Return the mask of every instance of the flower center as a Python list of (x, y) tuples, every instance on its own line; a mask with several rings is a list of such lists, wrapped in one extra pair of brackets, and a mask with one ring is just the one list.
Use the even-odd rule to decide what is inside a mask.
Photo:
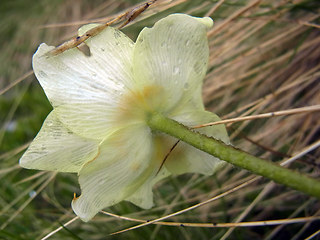
[(117, 120), (123, 122), (121, 121), (129, 122), (127, 121), (139, 122), (143, 121), (144, 123), (148, 113), (156, 111), (160, 113), (162, 108), (163, 102), (163, 87), (154, 85), (150, 85), (138, 90), (132, 90), (127, 93), (123, 95), (119, 105), (119, 110)]

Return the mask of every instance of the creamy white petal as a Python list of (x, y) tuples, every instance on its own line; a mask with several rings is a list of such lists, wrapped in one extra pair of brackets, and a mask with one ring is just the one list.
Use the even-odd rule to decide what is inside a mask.
[(150, 208), (154, 205), (153, 200), (153, 193), (152, 189), (155, 184), (164, 178), (168, 177), (171, 173), (164, 167), (163, 166), (157, 174), (157, 172), (160, 167), (159, 165), (155, 165), (157, 166), (153, 169), (157, 171), (156, 172), (150, 175), (150, 176), (140, 188), (126, 199), (125, 200), (129, 201), (138, 206), (145, 209), (149, 209)]
[(31, 169), (48, 170), (64, 172), (78, 172), (81, 168), (83, 164), (93, 159), (98, 154), (98, 144), (96, 141), (83, 138), (73, 133), (62, 124), (57, 117), (55, 111), (52, 111), (46, 118), (40, 131), (20, 160), (20, 164), (22, 167)]
[(167, 117), (172, 118), (186, 112), (199, 111), (204, 111), (205, 109), (203, 102), (202, 95), (202, 84), (200, 85), (195, 87), (195, 88), (192, 94), (194, 96), (187, 101), (179, 103), (181, 104), (176, 105), (176, 107), (169, 112), (168, 113)]
[(170, 111), (177, 106), (183, 105), (193, 97), (194, 90), (201, 86), (207, 67), (209, 52), (206, 33), (207, 27), (213, 21), (209, 18), (201, 19), (192, 17), (184, 14), (172, 14), (156, 23), (153, 28), (144, 28), (139, 35), (134, 48), (133, 65), (134, 79), (137, 85), (143, 86), (154, 85), (163, 90), (161, 106), (157, 107), (164, 112)]
[[(90, 48), (91, 56), (85, 56), (81, 51), (76, 48), (68, 50), (63, 53), (56, 56), (49, 56), (45, 54), (54, 48), (42, 43), (33, 57), (33, 68), (36, 76), (44, 90), (53, 107), (57, 108), (57, 112), (60, 120), (64, 123), (73, 131), (82, 136), (97, 139), (102, 139), (108, 134), (113, 131), (111, 124), (115, 121), (112, 117), (118, 106), (122, 94), (128, 90), (132, 81), (132, 76), (131, 69), (133, 49), (133, 43), (129, 38), (119, 31), (109, 27), (99, 34), (87, 40), (86, 43)], [(94, 26), (91, 25), (82, 27), (82, 31), (87, 30)]]
[[(154, 170), (152, 164), (153, 146), (151, 133), (149, 128), (145, 126), (137, 125), (120, 130), (111, 135), (100, 147), (100, 155), (94, 160), (86, 164), (79, 173), (79, 181), (81, 189), (81, 196), (72, 202), (72, 207), (75, 213), (84, 221), (88, 221), (101, 210), (106, 207), (113, 205), (127, 198), (140, 188), (141, 185), (144, 184)], [(147, 199), (151, 196), (145, 196)]]
[[(206, 175), (210, 175), (224, 162), (215, 157), (214, 157), (183, 142), (179, 142), (177, 146), (171, 153), (165, 163), (165, 167), (173, 174), (181, 174), (189, 172), (201, 173)], [(218, 121), (221, 119), (215, 114), (210, 112), (204, 111), (191, 111), (193, 112), (188, 112), (172, 117), (176, 120), (182, 123), (187, 126), (193, 126), (201, 124), (211, 122)], [(220, 140), (228, 144), (230, 143), (227, 132), (224, 125), (217, 125), (208, 127), (195, 130), (197, 131)], [(173, 141), (172, 139), (169, 141)]]

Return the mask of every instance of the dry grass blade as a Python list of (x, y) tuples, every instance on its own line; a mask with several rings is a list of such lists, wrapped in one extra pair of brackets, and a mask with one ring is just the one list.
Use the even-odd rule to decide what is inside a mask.
[(31, 181), (40, 177), (43, 175), (48, 174), (48, 172), (46, 171), (39, 171), (38, 173), (34, 174), (29, 177), (23, 179), (16, 183), (16, 185), (30, 181)]
[(320, 105), (314, 105), (316, 106), (312, 106), (294, 109), (279, 111), (261, 114), (257, 115), (241, 117), (237, 118), (223, 120), (210, 123), (203, 124), (191, 127), (194, 128), (201, 128), (205, 127), (210, 126), (221, 124), (233, 123), (238, 122), (250, 120), (266, 118), (295, 114), (312, 112), (315, 111), (320, 111)]
[(22, 192), (21, 192), (19, 196), (13, 200), (1, 209), (0, 215), (3, 215), (7, 213), (7, 211), (20, 201), (22, 199), (29, 194), (29, 193), (42, 184), (46, 181), (48, 177), (46, 176), (42, 176), (40, 179), (31, 185)]
[(254, 1), (253, 1), (243, 8), (235, 12), (229, 17), (225, 20), (219, 25), (209, 32), (208, 35), (210, 37), (217, 33), (217, 32), (222, 31), (220, 30), (226, 27), (231, 21), (240, 16), (244, 13), (260, 4), (261, 2), (261, 0), (256, 0)]
[[(235, 221), (237, 223), (243, 220), (249, 213), (262, 199), (266, 197), (266, 195), (270, 193), (275, 186), (276, 184), (273, 182), (269, 182), (259, 194), (250, 204), (237, 218)], [(307, 147), (299, 153), (289, 159), (285, 160), (280, 163), (281, 167), (289, 164), (298, 159), (317, 148), (320, 147), (320, 139), (319, 141)], [(227, 239), (232, 233), (235, 228), (230, 228), (222, 237), (221, 239)], [(289, 216), (290, 219), (294, 216)]]
[(74, 48), (78, 46), (88, 39), (98, 34), (104, 30), (106, 28), (115, 23), (117, 23), (122, 20), (124, 20), (124, 21), (120, 26), (119, 28), (122, 28), (132, 21), (148, 8), (150, 6), (158, 0), (150, 0), (143, 3), (132, 9), (117, 16), (113, 19), (91, 29), (84, 33), (84, 34), (80, 36), (76, 36), (69, 40), (61, 44), (54, 49), (49, 52), (47, 56), (54, 56), (60, 54), (69, 49)]
[(320, 140), (317, 141), (313, 143), (309, 146), (307, 146), (294, 156), (280, 163), (281, 166), (287, 165), (291, 163), (305, 155), (314, 150), (320, 147)]
[(221, 194), (207, 200), (200, 203), (187, 208), (176, 212), (165, 216), (163, 217), (148, 221), (142, 224), (119, 231), (113, 233), (110, 235), (114, 235), (122, 233), (139, 228), (164, 220), (189, 211), (207, 204), (222, 198), (227, 195), (239, 190), (239, 189), (243, 188), (247, 186), (253, 182), (259, 179), (261, 177), (256, 177), (249, 180), (244, 183), (237, 186)]
[(53, 174), (52, 172), (45, 182), (43, 182), (39, 188), (35, 191), (34, 190), (34, 194), (19, 207), (17, 211), (8, 218), (8, 220), (3, 223), (0, 227), (1, 231), (2, 230), (12, 221), (18, 216), (21, 212), (39, 193), (40, 192), (54, 179), (57, 173), (55, 171)]
[(319, 24), (309, 23), (311, 22), (298, 21), (300, 25), (301, 24), (307, 26), (313, 27), (316, 28), (320, 28), (320, 25)]
[[(301, 212), (305, 210), (309, 204), (313, 204), (315, 200), (311, 199), (310, 200), (306, 202), (302, 205), (287, 218), (293, 218), (297, 216)], [(265, 240), (270, 240), (274, 238), (285, 226), (286, 225), (281, 225), (277, 226), (268, 236), (266, 236)]]
[(1, 156), (0, 154), (0, 159), (5, 159), (10, 158), (14, 156), (24, 150), (29, 146), (30, 142), (29, 142), (25, 144), (12, 150), (2, 154)]
[[(4, 174), (4, 175), (8, 173), (21, 168), (18, 164), (16, 165), (15, 165), (11, 167), (5, 169), (1, 169), (0, 171), (0, 175)], [(1, 176), (0, 178), (1, 180)], [(1, 215), (1, 211), (0, 213)]]
[(19, 83), (31, 76), (33, 73), (32, 69), (31, 71), (29, 71), (23, 75), (19, 78), (14, 81), (6, 87), (5, 88), (0, 90), (0, 95), (4, 94), (5, 93), (15, 86)]
[(320, 234), (320, 230), (317, 231), (311, 235), (304, 239), (306, 240), (310, 240), (314, 238), (315, 237)]
[(21, 102), (24, 95), (27, 91), (29, 86), (31, 83), (32, 82), (27, 82), (20, 94), (14, 101), (14, 102), (10, 107), (10, 109), (6, 116), (4, 121), (1, 127), (0, 128), (0, 145), (1, 145), (7, 128), (15, 113)]
[[(316, 217), (307, 217), (288, 219), (269, 220), (263, 221), (250, 222), (228, 223), (196, 223), (174, 222), (166, 222), (158, 221), (153, 223), (153, 224), (158, 225), (168, 226), (187, 227), (193, 227), (214, 228), (220, 228), (241, 227), (242, 227), (265, 226), (287, 224), (299, 223), (315, 221), (320, 219), (320, 215)], [(108, 212), (102, 211), (100, 211), (104, 214), (113, 217), (129, 221), (145, 223), (148, 223), (149, 221), (133, 218), (122, 216)]]
[(211, 16), (222, 4), (226, 1), (224, 0), (219, 0), (219, 2), (214, 5), (205, 15), (206, 16)]
[(75, 217), (69, 221), (53, 231), (46, 235), (45, 237), (41, 238), (41, 240), (45, 240), (49, 238), (61, 230), (65, 227), (69, 225), (75, 221), (79, 219), (79, 217), (77, 216)]
[[(273, 189), (276, 184), (274, 182), (270, 182), (267, 186), (265, 186), (258, 196), (254, 199), (246, 209), (236, 218), (234, 222), (236, 223), (240, 223), (259, 202)], [(228, 229), (228, 230), (221, 238), (221, 240), (227, 239), (232, 233), (234, 231), (235, 227), (232, 227)]]

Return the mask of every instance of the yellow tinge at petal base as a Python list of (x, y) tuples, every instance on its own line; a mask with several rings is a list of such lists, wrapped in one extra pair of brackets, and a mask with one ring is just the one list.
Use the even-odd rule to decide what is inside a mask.
[[(165, 166), (171, 173), (176, 174), (191, 173), (191, 172), (204, 174), (207, 175), (212, 175), (215, 171), (220, 165), (226, 163), (214, 157), (183, 142), (180, 142), (177, 146), (171, 153), (165, 163)], [(183, 112), (176, 116), (172, 116), (171, 118), (185, 125), (190, 127), (198, 125), (204, 122), (213, 122), (222, 120), (215, 114), (207, 111), (196, 111)], [(204, 128), (197, 129), (193, 130), (199, 132), (211, 137), (211, 136), (224, 142), (225, 143), (229, 144), (229, 138), (226, 130), (223, 125), (217, 125)]]
[[(71, 172), (78, 172), (81, 195), (72, 201), (72, 209), (82, 220), (89, 221), (102, 209), (125, 200), (129, 201), (143, 208), (149, 208), (153, 206), (152, 186), (171, 174), (180, 174), (192, 172), (210, 175), (221, 165), (222, 161), (184, 143), (180, 142), (164, 162), (165, 157), (177, 140), (164, 134), (152, 131), (147, 124), (147, 116), (156, 112), (166, 117), (174, 119), (188, 126), (219, 120), (217, 116), (204, 110), (201, 93), (202, 83), (207, 70), (209, 51), (206, 33), (207, 29), (212, 26), (212, 20), (208, 18), (197, 18), (182, 14), (173, 14), (159, 21), (151, 28), (143, 28), (135, 44), (120, 31), (109, 27), (85, 41), (90, 50), (91, 55), (87, 56), (76, 48), (68, 50), (56, 56), (47, 56), (47, 52), (54, 48), (41, 43), (33, 58), (33, 67), (37, 78), (44, 90), (54, 109), (47, 118), (41, 130), (19, 162), (25, 168)], [(220, 125), (199, 130), (203, 133), (229, 143), (228, 137), (224, 126)], [(88, 24), (79, 29), (79, 34), (83, 34), (97, 24)]]
[(160, 109), (163, 111), (174, 111), (174, 108), (183, 105), (192, 98), (195, 93), (194, 90), (201, 85), (207, 69), (209, 51), (206, 33), (208, 22), (213, 21), (209, 18), (205, 18), (205, 21), (183, 14), (173, 14), (159, 21), (151, 28), (144, 28), (139, 35), (134, 48), (133, 65), (134, 80), (140, 85), (154, 84), (160, 86), (164, 89), (162, 105)]

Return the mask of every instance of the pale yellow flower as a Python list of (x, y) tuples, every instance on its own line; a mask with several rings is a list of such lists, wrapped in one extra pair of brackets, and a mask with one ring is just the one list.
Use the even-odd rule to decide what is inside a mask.
[[(37, 136), (20, 160), (20, 165), (26, 168), (78, 173), (82, 196), (71, 201), (73, 210), (82, 220), (87, 221), (104, 208), (125, 200), (147, 209), (153, 206), (152, 186), (161, 179), (171, 174), (179, 174), (194, 172), (208, 175), (212, 174), (221, 161), (184, 143), (179, 143), (165, 162), (159, 173), (157, 173), (164, 158), (176, 140), (159, 132), (152, 132), (146, 123), (146, 116), (151, 112), (155, 111), (189, 126), (219, 120), (215, 114), (205, 111), (201, 95), (202, 82), (206, 72), (209, 52), (206, 32), (212, 25), (211, 18), (196, 18), (183, 14), (173, 14), (159, 21), (151, 28), (143, 28), (135, 44), (120, 31), (110, 27), (85, 42), (90, 48), (91, 56), (86, 56), (77, 49), (71, 49), (59, 55), (49, 57), (46, 53), (55, 48), (42, 43), (33, 57), (33, 67), (35, 74), (53, 107)], [(223, 125), (198, 130), (228, 143), (228, 136)], [(82, 27), (78, 32), (82, 34), (96, 25), (91, 24)]]

